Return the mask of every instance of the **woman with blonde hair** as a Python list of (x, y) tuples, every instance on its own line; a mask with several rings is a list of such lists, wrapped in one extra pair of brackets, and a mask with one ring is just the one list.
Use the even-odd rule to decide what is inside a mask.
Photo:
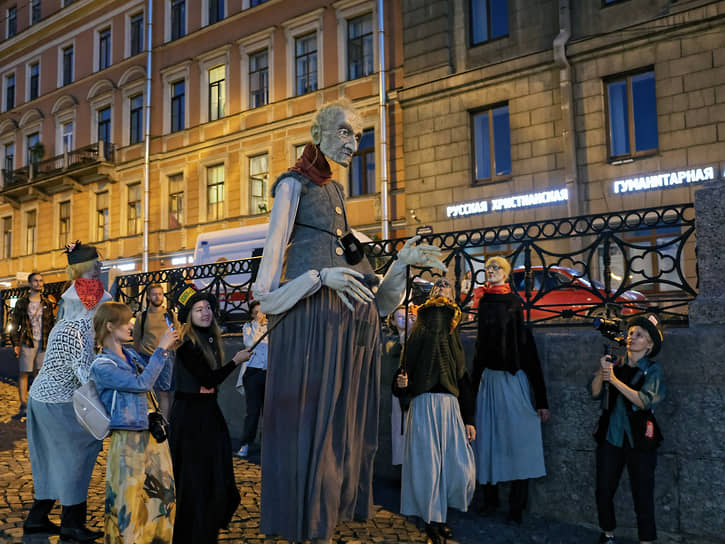
[(521, 302), (517, 294), (512, 292), (508, 280), (511, 269), (509, 262), (502, 257), (496, 256), (487, 260), (485, 267), (487, 281), (478, 308), (478, 330), (473, 368), (473, 387), (476, 392), (476, 427), (481, 433), (476, 444), (477, 481), (484, 486), (484, 502), (481, 514), (492, 515), (498, 507), (498, 482), (511, 482), (509, 498), (508, 520), (520, 525), (528, 497), (528, 479), (545, 476), (541, 423), (547, 421), (550, 417), (543, 373), (532, 334), (524, 322)]
[[(92, 541), (103, 534), (85, 528), (87, 492), (94, 465), (102, 444), (80, 426), (76, 420), (72, 403), (73, 392), (88, 380), (95, 351), (93, 338), (92, 317), (98, 306), (112, 297), (104, 289), (99, 277), (101, 266), (96, 248), (76, 242), (66, 247), (70, 285), (62, 295), (62, 310), (56, 324), (50, 333), (43, 365), (29, 392), (27, 427), (28, 446), (33, 478), (35, 501), (24, 523), (24, 533), (60, 533), (62, 539), (78, 542)], [(48, 516), (56, 500), (62, 504), (60, 527), (49, 520)]]
[(131, 342), (133, 327), (131, 310), (124, 304), (117, 302), (106, 302), (100, 306), (93, 318), (95, 341), (102, 348), (92, 365), (90, 375), (110, 416), (111, 439), (107, 457), (105, 515), (105, 543), (144, 543), (171, 544), (175, 512), (175, 493), (171, 457), (165, 436), (158, 433), (158, 428), (150, 427), (149, 412), (155, 412), (158, 405), (152, 393), (155, 385), (170, 386), (172, 357), (169, 351), (178, 339), (178, 334), (173, 327), (168, 327), (161, 337), (158, 346), (147, 362), (132, 348), (122, 345)]
[(205, 544), (216, 542), (220, 528), (227, 527), (241, 499), (236, 484), (233, 470), (231, 442), (227, 426), (217, 401), (218, 388), (237, 366), (251, 357), (247, 350), (238, 351), (231, 360), (225, 364), (220, 331), (214, 316), (217, 300), (212, 294), (197, 291), (193, 286), (187, 286), (177, 295), (176, 300), (182, 345), (176, 350), (175, 399), (172, 407), (170, 427), (170, 442), (176, 487), (177, 509), (173, 543)]

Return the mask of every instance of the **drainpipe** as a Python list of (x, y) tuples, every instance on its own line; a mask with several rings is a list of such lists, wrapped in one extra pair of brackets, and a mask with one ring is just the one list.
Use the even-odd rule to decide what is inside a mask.
[(381, 223), (382, 237), (385, 241), (390, 238), (389, 225), (390, 225), (389, 214), (388, 179), (387, 120), (387, 105), (386, 82), (385, 58), (384, 23), (383, 0), (377, 0), (378, 22), (378, 67), (379, 93), (380, 159), (378, 163), (380, 167), (381, 191)]
[(143, 228), (143, 253), (142, 272), (148, 272), (149, 266), (148, 260), (149, 256), (149, 226), (150, 222), (149, 218), (150, 200), (150, 143), (151, 137), (150, 133), (151, 117), (151, 94), (152, 42), (153, 0), (147, 0), (147, 29), (146, 52), (147, 61), (146, 74), (146, 85), (144, 111), (144, 190), (143, 215), (144, 219)]
[(559, 0), (559, 21), (560, 31), (553, 43), (553, 52), (555, 61), (560, 69), (560, 96), (563, 125), (562, 140), (562, 146), (565, 158), (565, 182), (568, 193), (568, 213), (570, 217), (581, 215), (580, 195), (577, 170), (576, 151), (572, 67), (566, 55), (566, 46), (571, 36), (570, 0)]

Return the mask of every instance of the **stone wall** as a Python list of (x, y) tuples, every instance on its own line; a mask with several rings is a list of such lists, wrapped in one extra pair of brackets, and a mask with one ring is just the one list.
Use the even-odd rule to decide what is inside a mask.
[[(656, 411), (665, 439), (660, 449), (656, 477), (656, 513), (660, 542), (724, 543), (725, 523), (723, 512), (725, 500), (725, 428), (721, 414), (725, 413), (725, 375), (720, 367), (725, 349), (725, 327), (689, 328), (665, 330), (665, 342), (658, 360), (664, 367), (667, 397)], [(592, 373), (596, 370), (604, 341), (597, 332), (589, 329), (537, 330), (535, 335), (545, 374), (552, 418), (543, 428), (547, 476), (532, 482), (530, 508), (537, 515), (595, 527), (597, 518), (594, 497), (594, 443), (590, 434), (598, 415), (599, 403), (589, 400), (585, 387)], [(394, 369), (389, 363), (382, 371), (379, 449), (376, 461), (376, 477), (396, 479), (400, 471), (390, 465), (390, 382)], [(220, 399), (236, 447), (239, 441), (244, 409), (242, 398), (234, 388), (237, 372), (224, 383)], [(636, 523), (626, 474), (616, 497), (619, 533), (635, 538)], [(471, 360), (474, 338), (470, 335), (465, 338), (467, 352)], [(227, 339), (227, 350), (230, 355), (238, 344), (238, 340)]]

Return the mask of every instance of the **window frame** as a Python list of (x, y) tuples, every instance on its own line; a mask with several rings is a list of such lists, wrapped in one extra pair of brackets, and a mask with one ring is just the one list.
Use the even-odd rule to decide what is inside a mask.
[[(2, 228), (2, 238), (0, 242), (2, 245), (2, 255), (4, 259), (10, 259), (12, 258), (14, 222), (14, 216), (12, 215), (5, 215), (0, 218), (0, 228)], [(9, 230), (5, 229), (9, 223)]]
[[(72, 225), (72, 206), (71, 199), (67, 198), (66, 200), (59, 201), (57, 209), (58, 211), (58, 241), (56, 247), (61, 248), (71, 239)], [(63, 212), (64, 205), (67, 205), (67, 209), (68, 215), (64, 217)], [(64, 231), (64, 224), (66, 228)]]
[[(169, 117), (170, 128), (169, 132), (173, 133), (182, 131), (186, 129), (186, 117), (187, 113), (186, 102), (187, 94), (186, 90), (187, 86), (187, 80), (182, 78), (171, 82), (170, 84), (170, 119)], [(175, 94), (177, 91), (176, 85), (183, 84), (183, 94)], [(180, 112), (176, 111), (180, 108)], [(175, 118), (177, 123), (175, 126)]]
[[(166, 222), (165, 229), (172, 230), (180, 229), (184, 224), (184, 198), (186, 191), (185, 177), (183, 172), (177, 172), (172, 174), (166, 175), (167, 187), (167, 207)], [(180, 180), (181, 190), (172, 193), (172, 183), (174, 183)], [(182, 203), (175, 212), (173, 209), (172, 202)], [(172, 224), (172, 216), (177, 224)], [(177, 195), (181, 195), (179, 198)]]
[[(206, 222), (213, 221), (223, 221), (226, 217), (226, 202), (227, 198), (226, 175), (226, 163), (223, 161), (219, 162), (214, 162), (204, 165), (205, 182), (204, 186), (205, 218)], [(221, 182), (217, 181), (211, 185), (210, 180), (210, 171), (217, 168), (221, 169), (222, 174), (222, 178)], [(222, 198), (213, 203), (210, 201), (211, 189), (215, 187), (217, 199), (220, 185), (221, 186)], [(210, 213), (212, 209), (213, 205), (215, 210), (214, 214)]]
[[(511, 12), (508, 0), (506, 0), (507, 26), (506, 33), (495, 37), (491, 37), (491, 32), (492, 28), (491, 23), (491, 0), (470, 0), (467, 2), (468, 6), (468, 16), (469, 22), (468, 26), (469, 38), (469, 47), (476, 47), (509, 37), (511, 32), (510, 17)], [(488, 38), (479, 42), (474, 41), (474, 34), (475, 22), (473, 18), (473, 2), (485, 2), (485, 7), (487, 14), (487, 34)]]
[[(134, 93), (128, 97), (129, 115), (129, 139), (128, 144), (133, 145), (144, 142), (144, 94), (140, 92), (138, 93)], [(138, 117), (136, 124), (137, 124), (138, 138), (134, 139), (134, 117), (135, 113)], [(133, 105), (134, 100), (139, 99), (140, 97), (140, 106), (135, 108)]]
[[(171, 131), (171, 112), (172, 84), (182, 80), (185, 82), (185, 89), (189, 89), (191, 60), (187, 60), (182, 63), (170, 67), (161, 71), (164, 92), (163, 111), (163, 134), (168, 135), (177, 133)], [(184, 102), (184, 126), (189, 127), (189, 93), (186, 91)]]
[[(58, 88), (69, 85), (74, 82), (75, 58), (75, 43), (71, 42), (63, 45), (58, 48)], [(66, 72), (67, 51), (70, 51), (70, 66), (69, 73)], [(66, 75), (70, 76), (66, 81)]]
[[(218, 22), (222, 21), (228, 17), (227, 5), (225, 0), (202, 0), (201, 12), (202, 16), (202, 27), (218, 23)], [(215, 17), (212, 17), (212, 12), (213, 2), (217, 3), (217, 13)], [(221, 16), (218, 15), (220, 11)]]
[(269, 74), (274, 74), (274, 52), (272, 35), (273, 37), (274, 27), (270, 27), (260, 32), (237, 41), (239, 48), (241, 63), (241, 87), (242, 107), (244, 110), (253, 109), (252, 106), (250, 93), (251, 93), (249, 76), (250, 62), (250, 57), (264, 50), (267, 50), (267, 103), (257, 107), (263, 107), (274, 102), (274, 86), (269, 84)]
[[(38, 207), (28, 208), (23, 210), (23, 219), (24, 245), (24, 255), (33, 255), (37, 252), (38, 232)], [(30, 214), (33, 214), (34, 222), (32, 226), (32, 249), (31, 246), (31, 239), (29, 235), (31, 234), (31, 225), (29, 221)]]
[[(367, 147), (363, 149), (358, 148), (353, 155), (348, 171), (347, 194), (349, 198), (368, 197), (377, 193), (377, 178), (378, 174), (377, 170), (376, 151), (375, 127), (364, 128), (362, 133), (361, 142), (364, 137), (366, 132), (372, 132), (373, 142), (371, 147)], [(372, 191), (354, 194), (352, 189), (353, 163), (355, 157), (361, 157), (362, 170), (361, 175), (361, 188), (364, 184), (367, 190), (369, 189), (367, 181), (367, 164), (366, 157), (371, 154), (373, 155), (374, 171), (373, 184)]]
[[(493, 184), (510, 180), (513, 176), (513, 158), (511, 154), (512, 145), (511, 140), (511, 128), (510, 124), (511, 114), (509, 101), (489, 105), (469, 111), (471, 132), (472, 185), (476, 186)], [(493, 111), (502, 107), (507, 107), (509, 130), (509, 139), (510, 173), (501, 175), (496, 175), (495, 139), (493, 123)], [(491, 176), (487, 178), (477, 178), (477, 145), (475, 117), (484, 113), (488, 113), (489, 145), (490, 166)]]
[[(322, 15), (325, 8), (318, 9), (284, 23), (283, 25), (286, 40), (287, 78), (287, 97), (303, 96), (318, 91), (324, 87), (325, 78), (324, 77), (323, 49)], [(316, 89), (297, 95), (297, 75), (296, 66), (297, 62), (296, 47), (296, 39), (311, 35), (314, 31), (316, 38), (317, 72), (317, 78)]]
[[(146, 40), (145, 31), (146, 28), (145, 11), (137, 11), (127, 14), (126, 19), (126, 26), (127, 30), (125, 52), (125, 58), (133, 57), (142, 53), (145, 51)], [(140, 18), (140, 30), (137, 38), (135, 35), (135, 29), (139, 16)], [(136, 45), (139, 48), (136, 52)]]
[(31, 26), (38, 23), (42, 18), (41, 0), (31, 0), (28, 2), (29, 6), (29, 25)]
[[(186, 0), (166, 0), (166, 4), (168, 17), (166, 19), (165, 42), (175, 41), (182, 38), (187, 35), (188, 27), (188, 7), (186, 4)], [(181, 16), (179, 19), (180, 28), (176, 29), (174, 25), (174, 11), (177, 5), (180, 5), (182, 10)], [(178, 30), (178, 36), (177, 34), (174, 30)]]
[[(3, 82), (3, 92), (2, 103), (3, 107), (2, 111), (9, 111), (13, 109), (17, 106), (17, 77), (15, 72), (11, 72), (4, 75)], [(12, 106), (10, 106), (9, 101), (9, 87), (8, 83), (11, 77), (13, 82), (12, 87), (13, 90), (12, 95)]]
[(373, 35), (373, 69), (372, 73), (362, 77), (369, 77), (375, 74), (378, 66), (378, 61), (379, 55), (377, 34), (378, 28), (378, 19), (377, 2), (366, 0), (362, 1), (358, 0), (344, 0), (335, 3), (337, 24), (338, 43), (342, 49), (338, 59), (338, 79), (341, 81), (357, 81), (349, 79), (348, 74), (348, 20), (370, 13), (372, 17)]
[[(97, 53), (97, 58), (94, 64), (96, 73), (102, 71), (112, 66), (113, 62), (112, 53), (113, 48), (112, 39), (113, 34), (111, 25), (106, 25), (96, 31)], [(107, 46), (104, 47), (104, 39), (107, 38)]]
[[(269, 213), (271, 209), (270, 203), (269, 170), (269, 154), (266, 150), (262, 152), (247, 156), (248, 194), (248, 209), (249, 215), (260, 215)], [(266, 172), (254, 174), (254, 176), (261, 174), (261, 179), (252, 176), (252, 161), (261, 157), (265, 157), (267, 165)], [(252, 181), (260, 181), (262, 185), (262, 196), (259, 197), (252, 194)], [(265, 204), (266, 209), (262, 210), (257, 206), (256, 210), (254, 206), (255, 199), (260, 199), (261, 203)]]
[[(143, 197), (142, 185), (140, 181), (135, 181), (126, 184), (125, 189), (126, 194), (125, 219), (125, 232), (126, 236), (134, 236), (142, 233), (143, 229), (143, 211), (142, 207)], [(131, 200), (131, 191), (138, 190), (138, 200)], [(130, 212), (132, 209), (136, 210), (134, 218)], [(132, 220), (135, 227), (132, 230)]]
[[(36, 58), (26, 63), (26, 102), (29, 102), (40, 97), (41, 93), (41, 67), (39, 58)], [(33, 75), (33, 68), (37, 68), (37, 74)]]
[[(94, 240), (98, 242), (107, 241), (110, 237), (110, 190), (106, 188), (107, 189), (100, 190), (94, 193), (95, 197), (94, 208)], [(99, 198), (103, 195), (106, 200), (106, 207), (104, 208), (100, 207)], [(100, 219), (103, 218), (103, 225), (100, 224)]]
[[(609, 163), (627, 162), (633, 160), (658, 154), (660, 145), (658, 116), (657, 111), (657, 103), (656, 80), (654, 66), (649, 66), (643, 69), (634, 70), (606, 77), (602, 79), (604, 99), (605, 133), (607, 152), (607, 159)], [(632, 87), (632, 78), (636, 76), (646, 74), (651, 72), (654, 83), (655, 105), (655, 118), (657, 142), (657, 147), (640, 151), (636, 151), (636, 140), (634, 106)], [(626, 81), (626, 90), (628, 125), (629, 153), (614, 155), (612, 147), (612, 128), (610, 110), (609, 85), (621, 81)]]
[(17, 5), (11, 6), (6, 9), (6, 39), (9, 39), (17, 35), (18, 31), (17, 26)]

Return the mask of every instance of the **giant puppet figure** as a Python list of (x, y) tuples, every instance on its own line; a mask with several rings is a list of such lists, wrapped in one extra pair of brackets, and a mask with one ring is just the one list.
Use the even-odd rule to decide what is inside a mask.
[(391, 313), (400, 302), (406, 279), (406, 265), (443, 268), (438, 247), (416, 244), (418, 237), (408, 240), (377, 289), (376, 278), (368, 261), (347, 251), (350, 226), (346, 215), (343, 187), (333, 179), (328, 159), (347, 168), (355, 152), (362, 132), (362, 121), (349, 101), (343, 100), (324, 105), (313, 118), (311, 129), (312, 140), (297, 163), (274, 183), (271, 194), (275, 197), (268, 234), (254, 292), (270, 322), (269, 357), (262, 444), (261, 531), (295, 541), (328, 542), (339, 521), (366, 519), (372, 514), (372, 463), (377, 446), (380, 362), (379, 316)]

